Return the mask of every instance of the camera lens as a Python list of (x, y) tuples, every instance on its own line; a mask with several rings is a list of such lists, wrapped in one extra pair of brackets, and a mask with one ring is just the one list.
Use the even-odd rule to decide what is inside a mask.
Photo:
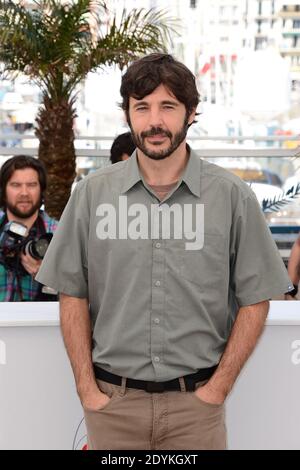
[(35, 242), (35, 251), (37, 255), (38, 255), (40, 259), (43, 259), (47, 250), (49, 244), (47, 240), (45, 239), (41, 239)]
[(26, 244), (25, 249), (25, 253), (30, 255), (35, 259), (39, 259), (37, 260), (43, 259), (45, 255), (50, 242), (52, 237), (52, 234), (46, 234), (42, 236), (37, 240), (31, 240)]

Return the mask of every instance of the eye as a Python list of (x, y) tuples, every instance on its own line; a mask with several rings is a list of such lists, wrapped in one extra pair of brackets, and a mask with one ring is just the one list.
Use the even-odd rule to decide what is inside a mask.
[(170, 104), (167, 104), (163, 106), (163, 109), (166, 110), (174, 110), (175, 108), (176, 107)]
[(136, 107), (136, 111), (143, 111), (147, 110), (147, 107), (145, 105), (141, 105)]

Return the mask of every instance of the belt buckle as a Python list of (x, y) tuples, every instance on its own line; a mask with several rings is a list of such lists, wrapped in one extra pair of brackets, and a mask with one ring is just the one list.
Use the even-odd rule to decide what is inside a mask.
[(164, 384), (159, 382), (152, 382), (150, 381), (146, 383), (146, 388), (145, 390), (149, 393), (163, 393), (165, 390)]

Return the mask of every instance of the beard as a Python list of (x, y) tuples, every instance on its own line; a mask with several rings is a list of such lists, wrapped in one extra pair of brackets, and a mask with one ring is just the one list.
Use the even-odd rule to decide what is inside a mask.
[[(135, 133), (130, 123), (129, 123), (131, 130), (133, 140), (137, 148), (142, 151), (144, 155), (154, 160), (162, 160), (168, 157), (173, 154), (180, 145), (185, 139), (187, 134), (188, 128), (188, 120), (186, 117), (181, 129), (173, 135), (171, 132), (160, 127), (152, 127), (149, 131), (145, 131), (140, 134)], [(161, 150), (155, 151), (148, 148), (145, 142), (145, 138), (154, 136), (158, 135), (170, 138), (170, 144), (168, 148)]]
[(6, 209), (7, 209), (15, 216), (22, 219), (26, 219), (30, 217), (36, 213), (40, 208), (41, 204), (42, 201), (40, 199), (36, 204), (32, 204), (30, 208), (26, 211), (22, 211), (18, 209), (18, 205), (22, 202), (26, 202), (31, 203), (31, 201), (27, 200), (23, 200), (25, 201), (20, 201), (16, 204), (13, 205), (6, 201)]

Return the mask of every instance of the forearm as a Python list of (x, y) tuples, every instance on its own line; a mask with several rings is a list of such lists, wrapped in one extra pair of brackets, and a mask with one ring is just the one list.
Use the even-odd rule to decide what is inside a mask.
[(209, 390), (219, 398), (224, 400), (232, 388), (242, 368), (254, 349), (263, 330), (269, 307), (269, 301), (260, 302), (260, 303), (240, 308), (228, 342), (218, 367), (215, 373), (206, 385)]
[(60, 294), (60, 314), (61, 328), (67, 352), (69, 356), (75, 379), (78, 393), (81, 398), (87, 394), (98, 390), (93, 370), (92, 361), (92, 339), (90, 319), (87, 299), (81, 299)]
[(288, 264), (288, 273), (290, 278), (294, 285), (298, 285), (300, 278), (300, 239), (298, 239), (294, 244), (291, 251), (290, 258)]

